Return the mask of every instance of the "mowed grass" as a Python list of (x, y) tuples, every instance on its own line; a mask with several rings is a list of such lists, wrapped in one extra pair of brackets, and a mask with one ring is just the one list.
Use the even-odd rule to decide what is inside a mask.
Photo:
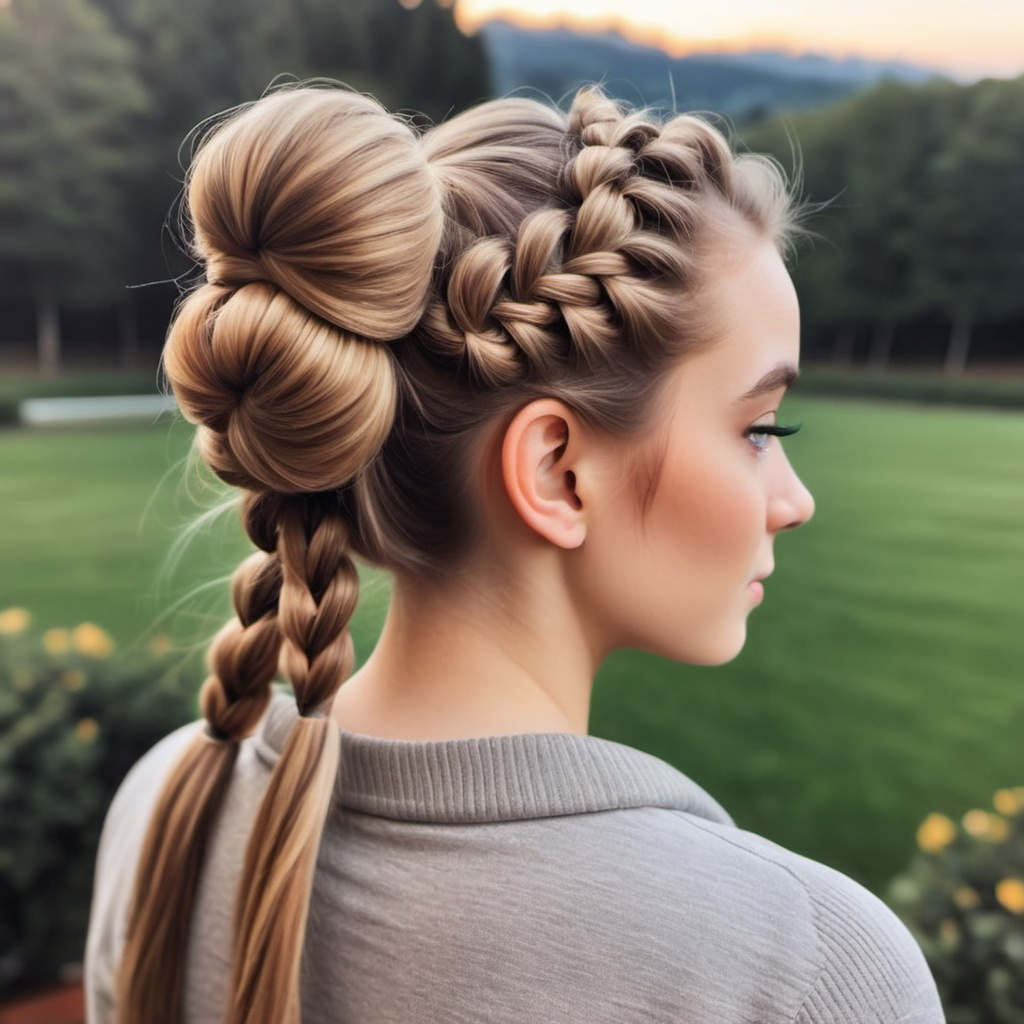
[[(985, 805), (996, 787), (1024, 783), (1024, 415), (805, 399), (789, 401), (784, 417), (804, 420), (804, 431), (786, 445), (819, 503), (815, 521), (777, 544), (778, 569), (767, 585), (767, 601), (751, 616), (749, 644), (735, 663), (711, 670), (679, 666), (637, 652), (620, 652), (603, 668), (595, 688), (592, 731), (645, 749), (678, 765), (721, 801), (741, 825), (847, 871), (879, 891), (911, 854), (917, 823), (932, 809), (958, 816), (971, 805)], [(0, 433), (0, 607), (24, 605), (42, 626), (97, 622), (127, 646), (166, 632), (186, 651), (200, 648), (227, 615), (225, 578), (247, 550), (232, 514), (201, 527), (172, 565), (167, 552), (210, 497), (184, 467), (191, 432), (182, 424), (141, 429)], [(353, 629), (362, 654), (367, 653), (386, 605), (386, 583), (370, 575)]]
[(633, 653), (616, 655), (599, 677), (592, 720), (593, 731), (642, 747), (678, 765), (723, 802), (741, 825), (852, 874), (879, 891), (913, 852), (915, 826), (933, 809), (958, 817), (972, 805), (988, 806), (994, 789), (1024, 780), (1024, 415), (794, 398), (782, 418), (804, 420), (804, 432), (786, 443), (793, 462), (817, 498), (816, 518), (799, 532), (778, 538), (776, 574), (767, 582), (765, 603), (751, 617), (748, 645), (736, 662), (716, 669), (685, 668)]
[[(121, 646), (146, 645), (158, 635), (171, 638), (183, 653), (201, 650), (230, 614), (228, 583), (232, 571), (252, 549), (243, 534), (228, 491), (199, 469), (191, 453), (193, 430), (187, 423), (167, 418), (150, 426), (0, 431), (0, 502), (6, 527), (0, 536), (0, 609), (17, 604), (29, 610), (37, 627), (72, 626), (82, 621), (95, 622), (112, 634)], [(369, 579), (355, 632), (371, 644), (388, 601), (385, 580)]]

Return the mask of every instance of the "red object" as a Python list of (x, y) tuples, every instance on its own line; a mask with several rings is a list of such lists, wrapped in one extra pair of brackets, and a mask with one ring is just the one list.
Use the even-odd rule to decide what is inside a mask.
[(22, 996), (0, 1007), (0, 1024), (85, 1024), (84, 995), (83, 987), (80, 982), (49, 989), (44, 992)]

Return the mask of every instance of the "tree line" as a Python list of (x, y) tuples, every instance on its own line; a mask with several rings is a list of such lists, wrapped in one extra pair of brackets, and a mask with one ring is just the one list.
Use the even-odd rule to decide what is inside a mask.
[[(140, 333), (160, 337), (188, 263), (176, 248), (174, 206), (189, 153), (182, 143), (191, 128), (218, 111), (260, 95), (278, 75), (336, 78), (379, 97), (387, 106), (436, 120), (488, 96), (491, 87), (483, 41), (460, 34), (447, 0), (258, 0), (0, 0), (0, 342), (35, 335), (43, 368), (54, 369), (61, 359), (61, 326), (102, 314), (106, 350), (118, 345), (125, 365), (137, 357)], [(1024, 323), (1024, 78), (963, 86), (940, 80), (918, 85), (889, 82), (832, 106), (752, 125), (742, 131), (743, 144), (801, 168), (804, 195), (825, 206), (810, 220), (814, 245), (802, 247), (794, 272), (801, 295), (811, 354), (850, 362), (855, 349), (877, 368), (888, 364), (897, 334), (922, 329), (951, 372), (964, 369), (979, 325)]]
[[(488, 67), (481, 40), (464, 37), (454, 23), (450, 3), (427, 0), (415, 6), (392, 0), (97, 0), (7, 0), (0, 2), (0, 341), (32, 329), (43, 369), (56, 370), (61, 359), (61, 324), (76, 316), (103, 311), (128, 363), (137, 353), (140, 308), (162, 325), (177, 293), (172, 280), (189, 271), (175, 244), (173, 211), (187, 157), (181, 145), (190, 129), (215, 113), (258, 96), (279, 76), (334, 78), (379, 97), (389, 108), (436, 120), (489, 95)], [(157, 288), (129, 288), (150, 281), (166, 282)]]
[(817, 237), (812, 248), (800, 255), (795, 270), (806, 324), (820, 354), (848, 363), (859, 333), (869, 366), (882, 370), (889, 364), (897, 329), (929, 328), (933, 350), (951, 374), (965, 369), (978, 324), (1015, 324), (1019, 332), (1013, 353), (1019, 361), (1024, 350), (1024, 79), (986, 80), (966, 87), (942, 80), (914, 86), (891, 81), (834, 106), (761, 125), (743, 133), (749, 148), (769, 152), (791, 167), (798, 151), (805, 195), (825, 205), (808, 225)]

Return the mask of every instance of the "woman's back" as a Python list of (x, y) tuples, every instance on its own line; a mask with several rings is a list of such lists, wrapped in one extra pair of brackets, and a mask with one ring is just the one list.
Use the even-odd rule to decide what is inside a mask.
[[(394, 1024), (421, 1021), (510, 1024), (526, 1021), (683, 1022), (687, 1024), (937, 1022), (942, 1016), (921, 953), (889, 910), (847, 878), (734, 827), (726, 813), (698, 786), (663, 762), (616, 743), (568, 734), (536, 734), (417, 744), (344, 735), (341, 780), (320, 850), (310, 912), (301, 987), (305, 1024)], [(220, 1020), (229, 977), (234, 895), (251, 824), (296, 710), (287, 698), (277, 697), (259, 734), (243, 746), (205, 866), (190, 936), (184, 1005), (186, 1024)], [(112, 1022), (111, 996), (126, 908), (124, 878), (133, 871), (150, 807), (169, 767), (196, 727), (192, 725), (165, 740), (130, 774), (110, 814), (102, 847), (87, 967), (92, 1022)]]

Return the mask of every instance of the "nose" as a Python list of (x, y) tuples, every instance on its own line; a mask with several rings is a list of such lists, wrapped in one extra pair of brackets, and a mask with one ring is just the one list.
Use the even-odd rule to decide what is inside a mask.
[(780, 446), (775, 450), (779, 453), (778, 467), (771, 484), (772, 490), (769, 497), (768, 518), (768, 527), (771, 532), (797, 528), (805, 523), (813, 516), (815, 508), (814, 498), (796, 473)]

